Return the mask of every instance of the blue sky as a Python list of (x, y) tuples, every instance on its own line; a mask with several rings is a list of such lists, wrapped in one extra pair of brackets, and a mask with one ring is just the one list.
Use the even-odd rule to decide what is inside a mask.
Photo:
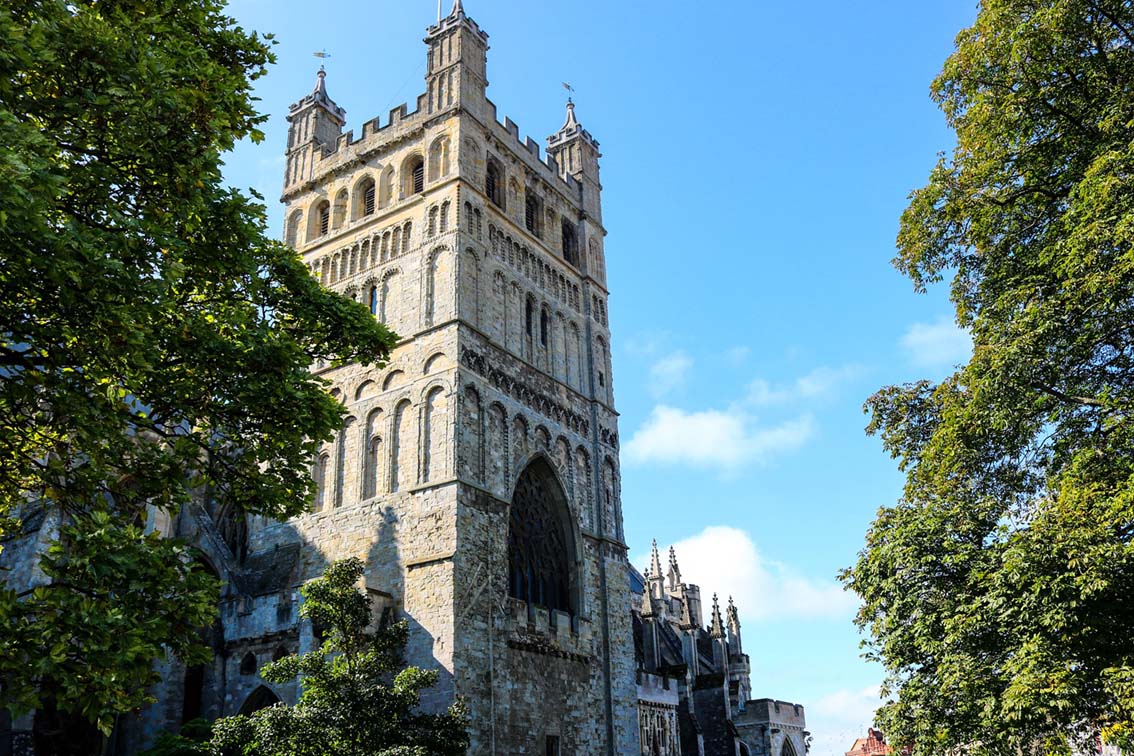
[[(540, 144), (563, 123), (565, 80), (574, 84), (579, 120), (601, 142), (615, 390), (621, 421), (625, 528), (633, 560), (641, 570), (652, 538), (665, 548), (674, 543), (686, 580), (737, 599), (755, 695), (805, 704), (817, 756), (841, 754), (869, 721), (881, 672), (860, 659), (852, 598), (839, 589), (834, 575), (853, 561), (876, 509), (897, 499), (902, 479), (876, 439), (866, 438), (862, 402), (880, 386), (924, 377), (939, 378), (968, 356), (968, 339), (955, 329), (944, 288), (919, 296), (891, 266), (898, 220), (909, 191), (923, 184), (938, 152), (950, 149), (953, 139), (928, 92), (959, 31), (976, 17), (975, 0), (779, 3), (576, 2), (554, 3), (466, 0), (465, 9), (490, 35), (489, 98)], [(262, 109), (272, 115), (261, 145), (242, 144), (227, 162), (228, 181), (265, 194), (273, 230), (281, 229), (280, 192), (287, 106), (310, 90), (318, 63), (311, 52), (327, 49), (328, 88), (354, 128), (421, 92), (425, 60), (424, 29), (437, 18), (435, 0), (305, 3), (277, 0), (237, 0), (229, 10), (246, 27), (277, 34), (279, 62), (257, 86)]]

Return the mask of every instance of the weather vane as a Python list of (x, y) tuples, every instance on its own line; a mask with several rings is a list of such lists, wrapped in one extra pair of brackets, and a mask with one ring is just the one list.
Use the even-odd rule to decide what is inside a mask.
[(567, 82), (562, 82), (562, 87), (570, 93), (568, 98), (569, 102), (572, 100), (571, 94), (573, 94), (575, 90), (571, 84)]
[[(324, 60), (327, 58), (332, 57), (330, 53), (326, 52), (325, 47), (323, 50), (319, 51), (313, 53), (313, 56)], [(320, 70), (325, 70), (323, 65), (321, 64)]]

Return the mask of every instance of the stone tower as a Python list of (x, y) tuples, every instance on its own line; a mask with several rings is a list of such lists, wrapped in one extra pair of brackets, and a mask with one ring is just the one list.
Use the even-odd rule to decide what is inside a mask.
[[(362, 125), (361, 135), (343, 131), (346, 112), (330, 99), (322, 69), (313, 91), (291, 107), (284, 194), (285, 236), (324, 284), (364, 303), (400, 336), (389, 366), (320, 367), (349, 411), (342, 432), (313, 463), (319, 491), (313, 512), (287, 523), (251, 523), (249, 559), (291, 542), (301, 544), (293, 584), (314, 577), (329, 560), (358, 555), (368, 563), (367, 585), (381, 606), (403, 614), (412, 626), (407, 662), (441, 670), (442, 681), (425, 705), (442, 708), (459, 695), (470, 709), (473, 754), (631, 754), (639, 752), (628, 568), (622, 528), (617, 427), (611, 376), (598, 143), (579, 123), (570, 101), (562, 128), (548, 139), (546, 156), (485, 98), (487, 37), (457, 1), (448, 16), (427, 30), (426, 89), (410, 113), (404, 105)], [(291, 620), (300, 649), (312, 642), (293, 614)]]

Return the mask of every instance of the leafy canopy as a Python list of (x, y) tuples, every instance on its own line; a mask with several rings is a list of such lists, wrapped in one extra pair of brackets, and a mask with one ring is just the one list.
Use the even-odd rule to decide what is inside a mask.
[(877, 719), (894, 741), (913, 745), (916, 753), (1015, 753), (1066, 749), (1069, 739), (1097, 735), (1128, 744), (1134, 720), (1134, 425), (1134, 7), (1130, 0), (983, 0), (974, 26), (963, 31), (932, 90), (958, 140), (952, 156), (942, 157), (901, 218), (896, 265), (920, 289), (949, 277), (959, 325), (971, 330), (975, 346), (971, 360), (942, 382), (886, 387), (869, 399), (870, 425), (907, 476), (902, 500), (881, 510), (855, 566), (843, 578), (864, 600), (857, 621), (869, 633), (868, 647), (886, 667), (888, 701)]
[(303, 692), (297, 706), (276, 705), (250, 714), (216, 721), (210, 751), (217, 756), (463, 756), (469, 746), (463, 708), (458, 701), (444, 714), (425, 714), (418, 711), (421, 692), (437, 683), (437, 672), (403, 666), (402, 656), (409, 628), (403, 620), (371, 631), (370, 598), (356, 587), (363, 573), (363, 562), (354, 558), (331, 564), (324, 576), (303, 586), (301, 615), (326, 633), (321, 649), (301, 656), (289, 656), (265, 666), (260, 673), (267, 682), (283, 684), (301, 675)]
[[(360, 305), (320, 288), (294, 251), (267, 238), (260, 199), (223, 186), (221, 155), (241, 139), (261, 140), (251, 84), (273, 59), (269, 39), (238, 27), (216, 0), (11, 0), (0, 5), (0, 398), (0, 537), (19, 534), (17, 516), (39, 508), (61, 515), (66, 528), (44, 564), (50, 586), (20, 599), (0, 589), (0, 706), (53, 708), (81, 716), (107, 732), (115, 715), (148, 701), (144, 658), (155, 659), (167, 646), (191, 660), (197, 631), (210, 619), (204, 608), (217, 589), (191, 574), (182, 547), (140, 534), (148, 504), (172, 512), (205, 490), (218, 507), (282, 518), (299, 512), (312, 493), (308, 466), (317, 448), (341, 424), (341, 408), (308, 369), (314, 360), (374, 362), (386, 358), (394, 337)], [(85, 667), (75, 664), (75, 646), (82, 642)]]

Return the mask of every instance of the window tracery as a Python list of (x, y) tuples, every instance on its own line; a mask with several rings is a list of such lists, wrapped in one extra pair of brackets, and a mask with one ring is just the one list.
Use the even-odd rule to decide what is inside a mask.
[(518, 479), (510, 508), (509, 543), (509, 592), (511, 596), (531, 604), (571, 613), (575, 610), (571, 594), (572, 576), (572, 538), (567, 526), (568, 518), (565, 496), (546, 461), (538, 459), (525, 469)]

